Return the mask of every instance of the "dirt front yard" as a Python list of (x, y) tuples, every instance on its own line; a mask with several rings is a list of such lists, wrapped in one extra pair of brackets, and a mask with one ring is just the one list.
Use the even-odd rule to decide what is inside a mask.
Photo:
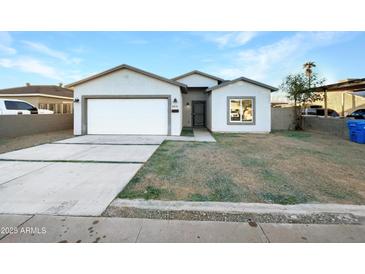
[(63, 130), (61, 131), (57, 131), (37, 134), (17, 137), (9, 138), (0, 138), (0, 153), (3, 153), (15, 150), (34, 146), (46, 143), (48, 143), (64, 139), (73, 137), (73, 130)]
[(118, 196), (122, 198), (136, 198), (170, 200), (256, 202), (288, 204), (303, 203), (338, 203), (365, 204), (365, 146), (330, 136), (309, 132), (291, 132), (286, 131), (273, 133), (266, 135), (236, 134), (214, 134), (217, 143), (179, 142), (165, 141), (151, 158)]

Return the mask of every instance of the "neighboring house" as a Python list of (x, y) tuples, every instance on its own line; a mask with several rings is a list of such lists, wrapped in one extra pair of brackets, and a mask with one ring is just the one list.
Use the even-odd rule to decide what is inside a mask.
[(348, 79), (340, 82), (319, 87), (316, 89), (323, 95), (323, 99), (315, 102), (314, 101), (313, 105), (321, 105), (322, 107), (335, 110), (339, 115), (344, 117), (358, 109), (365, 109), (365, 98), (362, 92), (365, 90), (365, 78), (361, 79)]
[(180, 135), (182, 127), (207, 127), (210, 131), (221, 132), (255, 132), (266, 133), (271, 131), (271, 117), (270, 94), (277, 88), (243, 77), (229, 81), (198, 71), (193, 71), (175, 78), (169, 79), (126, 65), (122, 65), (66, 86), (74, 89), (74, 134), (144, 134), (167, 135)]
[(25, 101), (31, 104), (40, 109), (46, 109), (54, 111), (54, 113), (73, 113), (73, 92), (72, 90), (55, 85), (31, 85), (27, 82), (26, 86), (21, 87), (9, 88), (0, 90), (0, 98), (7, 99), (16, 99)]
[(286, 108), (293, 107), (294, 105), (294, 104), (290, 102), (278, 101), (273, 101), (272, 99), (271, 104), (272, 108)]

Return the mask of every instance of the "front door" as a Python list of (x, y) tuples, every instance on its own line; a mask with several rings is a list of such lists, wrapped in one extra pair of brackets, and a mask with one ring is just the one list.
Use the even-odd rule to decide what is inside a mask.
[(192, 101), (192, 115), (193, 127), (204, 127), (205, 125), (205, 101)]

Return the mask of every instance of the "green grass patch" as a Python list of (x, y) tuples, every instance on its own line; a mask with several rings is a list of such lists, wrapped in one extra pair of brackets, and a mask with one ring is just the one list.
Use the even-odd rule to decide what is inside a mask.
[(201, 193), (192, 193), (194, 194), (190, 194), (188, 200), (193, 201), (208, 201), (210, 200), (209, 196), (200, 194)]
[(156, 186), (148, 186), (141, 190), (135, 190), (123, 191), (119, 193), (118, 198), (125, 199), (136, 199), (155, 200), (159, 200), (163, 198), (169, 197), (171, 201), (172, 200), (174, 199), (174, 194), (167, 190), (167, 189), (155, 187)]
[(184, 129), (183, 127), (180, 135), (183, 136), (194, 137), (194, 135), (193, 128), (184, 127)]
[(303, 140), (307, 139), (311, 137), (311, 134), (307, 132), (301, 131), (283, 131), (279, 133), (286, 137), (293, 138)]
[(236, 202), (241, 200), (244, 195), (245, 197), (246, 191), (246, 187), (238, 187), (233, 181), (230, 175), (220, 172), (215, 172), (205, 183), (211, 192), (207, 196), (209, 201), (227, 201)]
[(134, 199), (141, 198), (146, 200), (155, 199), (160, 199), (162, 195), (169, 191), (152, 186), (147, 186), (144, 190), (138, 191), (129, 191), (123, 192), (118, 195), (119, 198), (126, 199)]
[(264, 201), (268, 203), (281, 204), (286, 205), (291, 204), (306, 203), (307, 201), (308, 200), (303, 197), (299, 197), (292, 195), (281, 194), (277, 194), (269, 192), (263, 192), (265, 193), (260, 193), (259, 195)]
[(10, 140), (5, 138), (0, 138), (0, 145), (4, 145)]
[(163, 143), (160, 147), (152, 156), (149, 161), (145, 164), (137, 175), (142, 178), (146, 174), (151, 173), (155, 174), (162, 178), (169, 178), (177, 176), (182, 172), (183, 172), (183, 168), (180, 163), (181, 163), (181, 159), (184, 155), (184, 149), (174, 146), (174, 142), (167, 141)]
[(190, 194), (188, 200), (193, 201), (210, 201), (233, 202), (237, 202), (241, 201), (244, 196), (246, 196), (246, 189), (238, 187), (228, 175), (218, 174), (208, 179), (205, 183), (210, 193), (205, 195), (198, 193)]
[(314, 199), (310, 193), (301, 191), (301, 190), (296, 188), (295, 183), (291, 184), (285, 176), (278, 172), (274, 172), (273, 170), (269, 169), (260, 169), (260, 175), (264, 181), (264, 186), (263, 191), (258, 194), (258, 198), (259, 197), (266, 202), (270, 203), (287, 204), (307, 203), (309, 201)]
[(245, 167), (263, 167), (267, 165), (266, 161), (260, 158), (253, 157), (249, 155), (245, 155), (242, 159), (241, 157), (241, 165)]

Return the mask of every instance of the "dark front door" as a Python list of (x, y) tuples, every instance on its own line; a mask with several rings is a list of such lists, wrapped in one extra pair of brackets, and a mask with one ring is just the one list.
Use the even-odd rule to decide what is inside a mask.
[(204, 127), (205, 125), (205, 101), (192, 101), (192, 117), (193, 127)]

